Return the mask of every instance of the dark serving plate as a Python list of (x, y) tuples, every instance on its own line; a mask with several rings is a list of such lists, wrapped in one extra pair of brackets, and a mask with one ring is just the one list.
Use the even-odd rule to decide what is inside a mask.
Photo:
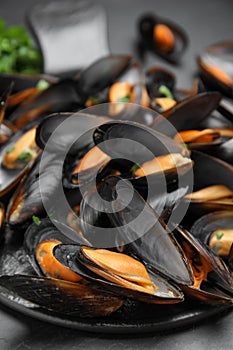
[[(70, 315), (65, 315), (47, 310), (40, 306), (30, 302), (22, 297), (23, 293), (16, 293), (1, 281), (0, 277), (0, 302), (13, 309), (28, 316), (57, 325), (89, 332), (114, 333), (117, 334), (134, 334), (173, 330), (190, 326), (197, 324), (215, 315), (220, 315), (230, 310), (232, 305), (226, 305), (216, 306), (208, 305), (189, 299), (179, 304), (167, 305), (155, 305), (138, 302), (128, 299), (123, 307), (109, 317), (99, 318), (82, 318)], [(22, 242), (23, 238), (20, 233), (7, 230), (4, 241), (1, 242), (0, 253), (0, 276), (10, 275), (14, 279), (18, 275), (31, 275), (34, 273), (24, 251)]]

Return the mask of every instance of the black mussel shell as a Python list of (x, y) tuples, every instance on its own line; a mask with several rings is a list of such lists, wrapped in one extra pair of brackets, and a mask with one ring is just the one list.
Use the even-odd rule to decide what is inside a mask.
[(176, 81), (175, 75), (173, 73), (166, 69), (161, 67), (155, 66), (152, 67), (146, 71), (146, 86), (150, 99), (153, 100), (154, 98), (163, 96), (160, 91), (160, 86), (165, 86), (173, 93), (175, 87)]
[[(50, 152), (61, 153), (68, 152), (77, 155), (81, 151), (85, 149), (93, 143), (92, 135), (93, 129), (100, 125), (104, 122), (107, 122), (109, 119), (105, 117), (97, 117), (94, 115), (83, 113), (57, 113), (46, 117), (40, 124), (37, 129), (36, 137), (36, 141), (39, 147), (43, 149), (47, 146), (46, 150)], [(49, 145), (47, 145), (48, 139), (49, 141)], [(51, 138), (52, 134), (55, 135)]]
[(202, 147), (201, 151), (202, 150), (206, 153), (214, 157), (216, 157), (232, 165), (233, 165), (233, 139), (230, 139), (230, 140), (223, 142), (219, 144), (206, 144), (204, 148)]
[(49, 113), (67, 111), (67, 110), (71, 111), (80, 109), (82, 105), (83, 107), (82, 101), (76, 90), (76, 82), (72, 79), (65, 79), (53, 84), (45, 90), (31, 100), (30, 98), (13, 111), (13, 112), (8, 118), (10, 122), (14, 124), (17, 128), (21, 128), (30, 121), (35, 119), (40, 116), (48, 115)]
[(34, 215), (44, 215), (44, 203), (46, 202), (51, 211), (57, 201), (52, 195), (56, 195), (56, 191), (62, 183), (62, 163), (58, 156), (47, 153), (46, 156), (40, 155), (36, 160), (28, 173), (24, 177), (10, 201), (7, 212), (7, 221), (12, 226), (25, 224)]
[(154, 294), (149, 294), (124, 287), (105, 279), (104, 278), (89, 270), (87, 265), (90, 263), (82, 256), (81, 250), (81, 246), (75, 245), (66, 245), (62, 244), (54, 247), (54, 255), (59, 261), (85, 279), (96, 285), (100, 285), (105, 290), (120, 295), (147, 302), (154, 303), (162, 304), (175, 303), (182, 301), (183, 297), (178, 288), (177, 288), (171, 284), (165, 279), (160, 276), (149, 270), (148, 273), (151, 279), (151, 280), (159, 288), (154, 291)]
[(3, 166), (3, 158), (5, 154), (13, 148), (15, 143), (27, 132), (38, 125), (39, 121), (37, 122), (32, 122), (27, 125), (21, 130), (19, 130), (10, 138), (9, 139), (7, 143), (5, 143), (1, 150), (0, 155), (0, 183), (1, 181), (0, 195), (2, 196), (8, 193), (22, 178), (29, 169), (30, 166), (32, 166), (33, 161), (29, 161), (23, 168), (19, 169), (9, 169)]
[[(141, 38), (142, 43), (146, 48), (172, 63), (178, 63), (182, 56), (185, 51), (188, 44), (188, 39), (186, 34), (184, 30), (179, 26), (175, 23), (171, 21), (164, 18), (159, 17), (152, 15), (143, 15), (138, 22), (139, 31)], [(158, 40), (154, 37), (155, 27), (162, 25), (166, 31), (172, 42), (167, 47), (167, 34), (163, 35), (163, 37)], [(164, 48), (164, 44), (166, 45)]]
[[(222, 245), (221, 239), (224, 234), (221, 234), (221, 229), (233, 229), (233, 211), (218, 211), (216, 212), (212, 212), (201, 217), (196, 221), (195, 221), (190, 230), (191, 234), (196, 237), (207, 245), (211, 244), (210, 243), (210, 237), (213, 232), (216, 231), (216, 234), (219, 245), (212, 248), (217, 255), (220, 250)], [(218, 236), (217, 230), (219, 230), (220, 235)], [(233, 241), (233, 233), (232, 235), (232, 243)]]
[(122, 158), (128, 159), (136, 163), (141, 164), (149, 160), (153, 159), (153, 157), (170, 153), (185, 153), (184, 147), (173, 140), (158, 132), (149, 127), (144, 126), (135, 122), (114, 121), (101, 125), (95, 130), (93, 135), (95, 143), (106, 153), (112, 158)]
[[(193, 168), (194, 184), (193, 192), (209, 186), (216, 185), (224, 185), (232, 190), (233, 190), (233, 167), (229, 164), (219, 159), (203, 153), (198, 151), (192, 151), (191, 156), (192, 161), (193, 160), (194, 164)], [(188, 200), (189, 204), (188, 210), (184, 219), (184, 223), (185, 227), (190, 228), (193, 223), (201, 216), (210, 212), (218, 210), (232, 210), (232, 203), (224, 203), (220, 201), (200, 201)]]
[[(221, 114), (219, 111), (215, 110), (208, 116), (203, 120), (201, 121), (199, 125), (199, 129), (206, 129), (223, 128), (233, 128), (233, 122), (232, 122)], [(220, 102), (221, 103), (222, 99)]]
[(80, 73), (78, 77), (76, 82), (77, 90), (83, 101), (84, 101), (90, 96), (92, 96), (114, 83), (119, 77), (129, 66), (132, 60), (132, 56), (122, 55), (110, 55), (99, 59), (92, 64)]
[(52, 84), (57, 82), (59, 80), (56, 77), (43, 74), (36, 74), (38, 75), (32, 74), (16, 74), (18, 73), (12, 74), (2, 74), (1, 72), (0, 79), (0, 94), (1, 94), (7, 89), (9, 85), (13, 82), (12, 91), (12, 93), (16, 93), (20, 91), (35, 87), (40, 80), (44, 80)]
[(182, 289), (188, 294), (209, 303), (217, 304), (226, 303), (233, 303), (233, 276), (226, 265), (221, 258), (217, 256), (198, 240), (191, 235), (188, 231), (183, 229), (180, 227), (176, 227), (174, 234), (189, 262), (192, 268), (194, 276), (194, 281), (201, 279), (200, 287), (190, 286), (181, 286)]
[(39, 224), (33, 223), (28, 227), (25, 233), (24, 238), (24, 247), (27, 255), (33, 267), (39, 276), (41, 275), (41, 271), (36, 260), (35, 253), (36, 248), (39, 243), (46, 240), (56, 240), (62, 243), (77, 243), (81, 244), (90, 245), (90, 243), (80, 235), (69, 227), (62, 223), (55, 220), (52, 221), (48, 218), (44, 219), (41, 219)]
[[(194, 190), (196, 190), (209, 186), (217, 184), (223, 184), (233, 190), (233, 176), (232, 178), (233, 171), (233, 167), (227, 163), (216, 158), (197, 151), (192, 151), (191, 158), (194, 162), (193, 173), (194, 171)], [(202, 175), (205, 174), (205, 176)]]
[(218, 109), (218, 110), (221, 114), (223, 116), (231, 122), (231, 126), (233, 123), (233, 102), (232, 98), (223, 97), (220, 102)]
[(12, 301), (24, 307), (41, 311), (48, 313), (50, 316), (50, 312), (56, 315), (68, 315), (72, 318), (100, 317), (107, 316), (121, 307), (124, 301), (121, 297), (115, 295), (104, 290), (97, 289), (93, 287), (56, 279), (41, 277), (18, 275), (12, 276), (0, 276), (0, 288), (2, 293), (12, 302)]
[(233, 42), (229, 41), (230, 42), (223, 42), (212, 45), (206, 48), (204, 52), (198, 57), (197, 61), (200, 71), (200, 75), (205, 84), (208, 89), (212, 90), (216, 90), (221, 92), (227, 96), (232, 98), (233, 94), (233, 76), (232, 71), (233, 65), (232, 61), (233, 53)]
[[(189, 97), (178, 103), (172, 108), (163, 113), (163, 116), (158, 116), (154, 121), (151, 127), (156, 130), (163, 133), (168, 136), (174, 137), (177, 131), (188, 130), (195, 128), (199, 128), (199, 123), (207, 117), (214, 110), (218, 107), (221, 98), (221, 94), (217, 92), (206, 92)], [(168, 126), (171, 125), (171, 127)]]
[(153, 268), (153, 270), (170, 280), (185, 284), (192, 284), (192, 275), (186, 260), (171, 232), (161, 222), (158, 216), (143, 198), (124, 181), (118, 181), (116, 188), (116, 198), (112, 205), (113, 210), (109, 217), (113, 222), (118, 233), (118, 241), (125, 245), (128, 252), (137, 257)]

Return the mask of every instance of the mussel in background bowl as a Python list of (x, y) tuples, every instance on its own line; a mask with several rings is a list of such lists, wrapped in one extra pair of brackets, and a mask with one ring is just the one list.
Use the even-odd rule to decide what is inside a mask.
[(204, 83), (208, 89), (212, 90), (216, 90), (222, 92), (223, 94), (232, 98), (233, 94), (233, 65), (232, 61), (233, 55), (233, 42), (223, 42), (212, 45), (206, 48), (204, 52), (199, 56), (197, 61), (200, 71), (200, 75)]
[(139, 33), (141, 37), (142, 43), (144, 46), (146, 48), (170, 62), (174, 63), (178, 63), (182, 56), (185, 51), (188, 44), (188, 39), (187, 35), (183, 29), (177, 24), (170, 20), (154, 15), (149, 14), (145, 14), (139, 19), (138, 24)]

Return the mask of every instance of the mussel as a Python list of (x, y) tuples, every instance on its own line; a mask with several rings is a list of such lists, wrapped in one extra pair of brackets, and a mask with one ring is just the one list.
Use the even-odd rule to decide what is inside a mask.
[(194, 278), (194, 282), (192, 286), (182, 285), (182, 289), (189, 295), (211, 304), (232, 303), (233, 301), (233, 276), (224, 262), (210, 251), (190, 234), (188, 231), (176, 226), (174, 234), (184, 253), (189, 262), (189, 264), (192, 270)]
[(216, 90), (221, 92), (227, 96), (232, 98), (233, 90), (232, 62), (233, 48), (233, 42), (223, 42), (215, 44), (210, 46), (205, 49), (204, 53), (200, 54), (197, 61), (200, 71), (200, 75), (208, 89), (212, 90)]
[(14, 276), (0, 276), (0, 287), (7, 295), (9, 299), (27, 307), (37, 310), (40, 308), (49, 314), (51, 312), (61, 317), (61, 315), (68, 315), (72, 318), (102, 317), (107, 316), (119, 309), (124, 304), (124, 299), (106, 291), (97, 289), (93, 287), (52, 278), (39, 277), (35, 276), (16, 275)]
[(144, 15), (140, 18), (138, 22), (139, 32), (141, 37), (142, 43), (146, 48), (152, 51), (170, 62), (174, 63), (178, 63), (182, 55), (185, 51), (188, 43), (188, 39), (186, 34), (182, 28), (175, 23), (169, 20), (151, 14), (149, 15)]
[(74, 245), (58, 245), (54, 250), (54, 255), (59, 261), (84, 278), (91, 282), (99, 285), (106, 290), (135, 299), (151, 303), (165, 304), (176, 303), (183, 300), (182, 293), (175, 287), (159, 276), (147, 270), (145, 266), (140, 262), (128, 255), (103, 249), (95, 249)]
[(227, 258), (230, 252), (231, 246), (233, 242), (233, 215), (232, 211), (218, 211), (216, 212), (212, 212), (200, 217), (197, 221), (195, 221), (190, 230), (193, 235), (206, 244), (218, 255), (224, 258)]

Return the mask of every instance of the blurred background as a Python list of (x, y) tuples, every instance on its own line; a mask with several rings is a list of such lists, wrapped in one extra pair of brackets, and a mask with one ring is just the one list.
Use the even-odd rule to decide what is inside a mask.
[[(147, 52), (143, 64), (145, 68), (155, 65), (159, 65), (170, 69), (176, 74), (178, 87), (191, 87), (195, 75), (197, 71), (196, 58), (206, 46), (221, 41), (232, 40), (233, 26), (232, 16), (233, 10), (233, 0), (227, 0), (196, 1), (184, 0), (165, 0), (161, 1), (155, 0), (98, 0), (96, 3), (102, 4), (107, 14), (110, 49), (112, 53), (125, 54), (132, 54), (137, 59), (138, 30), (137, 26), (138, 20), (141, 15), (146, 13), (155, 14), (173, 21), (185, 29), (189, 39), (189, 44), (181, 61), (179, 66), (172, 65), (152, 53)], [(28, 12), (36, 3), (48, 3), (52, 0), (35, 1), (33, 0), (9, 0), (0, 2), (0, 16), (5, 19), (8, 25), (26, 23), (25, 19)], [(64, 2), (64, 0), (59, 1)]]

